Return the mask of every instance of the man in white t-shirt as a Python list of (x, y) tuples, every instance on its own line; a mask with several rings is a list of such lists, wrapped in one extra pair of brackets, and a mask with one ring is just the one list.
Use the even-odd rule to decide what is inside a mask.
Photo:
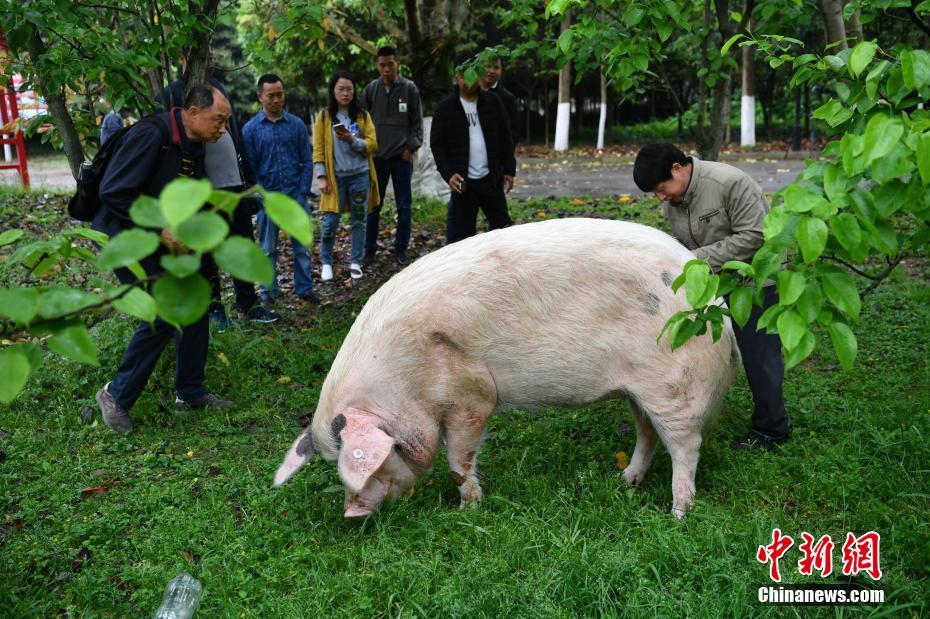
[[(430, 145), (439, 173), (452, 189), (452, 199), (450, 223), (447, 233), (447, 244), (475, 235), (477, 214), (479, 209), (485, 214), (491, 230), (506, 227), (513, 223), (508, 214), (505, 194), (513, 187), (516, 165), (507, 114), (497, 96), (482, 91), (478, 83), (468, 84), (461, 72), (456, 77), (457, 90), (439, 103), (434, 114), (430, 135)], [(469, 57), (460, 55), (456, 60), (456, 68), (468, 61)]]

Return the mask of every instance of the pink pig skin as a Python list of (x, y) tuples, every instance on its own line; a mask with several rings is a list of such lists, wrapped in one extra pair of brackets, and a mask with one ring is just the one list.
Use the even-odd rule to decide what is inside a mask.
[(477, 474), (477, 456), (488, 416), (498, 410), (556, 405), (581, 406), (604, 399), (628, 397), (636, 421), (637, 443), (623, 478), (632, 485), (643, 481), (658, 440), (664, 443), (672, 460), (673, 513), (680, 518), (693, 502), (702, 428), (726, 393), (741, 361), (728, 320), (717, 344), (709, 334), (694, 338), (673, 353), (665, 337), (656, 342), (663, 325), (674, 312), (689, 309), (682, 289), (673, 294), (670, 284), (694, 255), (669, 236), (653, 228), (626, 222), (586, 219), (560, 219), (521, 225), (472, 237), (425, 256), (392, 278), (370, 298), (346, 337), (326, 379), (311, 426), (298, 436), (275, 476), (274, 485), (279, 487), (318, 451), (326, 460), (336, 460), (346, 490), (345, 517), (364, 517), (376, 510), (385, 498), (395, 498), (413, 486), (418, 476), (429, 469), (441, 438), (445, 437), (450, 473), (459, 488), (462, 504), (481, 501), (482, 493)]

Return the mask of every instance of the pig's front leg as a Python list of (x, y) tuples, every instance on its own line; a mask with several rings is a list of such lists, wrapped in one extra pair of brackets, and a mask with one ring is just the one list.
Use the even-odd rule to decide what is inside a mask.
[(461, 506), (478, 503), (482, 500), (482, 490), (477, 477), (477, 453), (482, 440), (487, 419), (491, 411), (486, 414), (473, 411), (457, 411), (446, 418), (447, 457), (451, 477), (458, 487), (461, 498)]

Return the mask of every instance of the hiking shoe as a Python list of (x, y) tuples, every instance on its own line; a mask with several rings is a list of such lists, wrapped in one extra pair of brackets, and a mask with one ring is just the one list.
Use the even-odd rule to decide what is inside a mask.
[(320, 296), (315, 292), (311, 290), (310, 292), (299, 294), (298, 297), (300, 300), (308, 302), (314, 305), (320, 304), (322, 300)]
[(408, 258), (406, 252), (399, 252), (395, 253), (395, 260), (396, 264), (402, 267), (408, 264)]
[(96, 394), (96, 400), (100, 408), (104, 423), (113, 431), (119, 433), (126, 434), (132, 431), (133, 427), (132, 421), (127, 410), (120, 406), (109, 392), (108, 388), (111, 383), (107, 382)]
[(216, 332), (221, 333), (227, 329), (228, 325), (228, 319), (223, 304), (217, 301), (212, 301), (208, 309), (209, 324), (213, 327)]
[(370, 267), (375, 263), (376, 255), (375, 251), (366, 251), (364, 254), (362, 264), (365, 268)]
[(356, 263), (350, 263), (350, 277), (355, 280), (362, 278), (363, 274), (362, 270), (360, 265)]
[(331, 264), (323, 264), (321, 268), (321, 280), (325, 282), (325, 281), (329, 281), (333, 279), (333, 270)]
[(247, 312), (239, 311), (240, 318), (257, 323), (267, 324), (276, 322), (281, 317), (278, 313), (269, 310), (260, 304), (256, 304), (250, 309)]
[(211, 393), (189, 400), (184, 400), (176, 396), (175, 407), (177, 411), (183, 411), (209, 409), (226, 409), (235, 406), (234, 402), (228, 400), (224, 400)]
[(787, 435), (781, 438), (774, 438), (764, 434), (755, 431), (751, 431), (746, 435), (738, 439), (731, 444), (731, 449), (735, 451), (762, 451), (760, 450), (770, 451), (788, 440), (789, 436)]

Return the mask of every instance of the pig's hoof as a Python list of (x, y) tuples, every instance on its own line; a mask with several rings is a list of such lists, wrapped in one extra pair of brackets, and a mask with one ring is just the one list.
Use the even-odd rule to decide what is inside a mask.
[(686, 508), (676, 507), (672, 507), (671, 513), (679, 520), (684, 519), (686, 512)]
[(460, 508), (470, 507), (474, 508), (481, 502), (483, 495), (481, 487), (477, 484), (467, 484), (460, 487), (461, 497)]
[(630, 486), (639, 486), (645, 478), (646, 470), (629, 466), (623, 471), (623, 478)]

